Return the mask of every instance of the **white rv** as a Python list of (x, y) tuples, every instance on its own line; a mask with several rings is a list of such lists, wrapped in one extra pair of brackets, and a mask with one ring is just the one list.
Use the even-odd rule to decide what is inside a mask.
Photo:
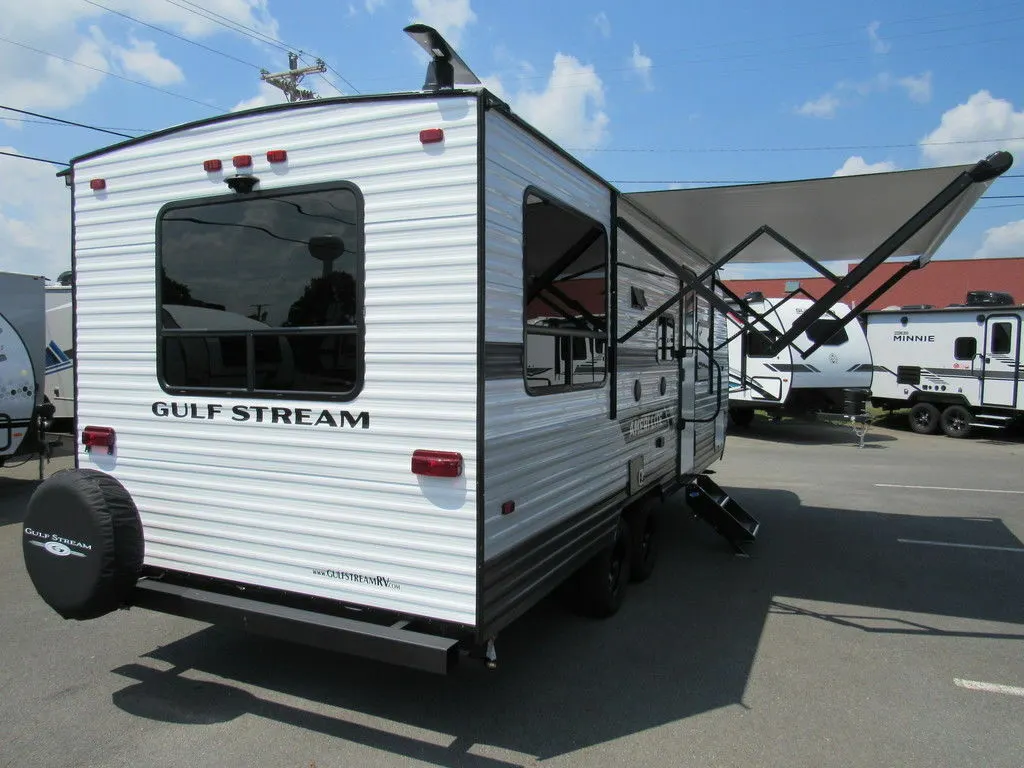
[[(22, 541), (27, 570), (42, 598), (65, 618), (87, 619), (127, 606), (146, 607), (435, 671), (445, 671), (463, 648), (493, 654), (496, 633), (568, 579), (583, 609), (605, 617), (617, 611), (628, 580), (649, 577), (657, 550), (653, 504), (676, 489), (732, 543), (752, 541), (759, 525), (702, 473), (723, 454), (728, 391), (725, 303), (713, 286), (720, 259), (746, 233), (719, 229), (685, 238), (693, 195), (673, 191), (623, 195), (479, 87), (455, 88), (473, 77), (436, 31), (417, 24), (407, 30), (434, 57), (423, 92), (299, 102), (226, 115), (136, 138), (73, 160), (68, 179), (73, 193), (76, 468), (47, 478), (30, 500)], [(807, 247), (842, 241), (864, 253), (865, 223), (932, 205), (931, 215), (889, 250), (933, 248), (1010, 162), (1003, 153), (977, 165), (918, 172), (887, 195), (861, 193), (863, 180), (845, 178), (816, 181), (807, 216), (827, 190), (846, 189), (885, 208), (851, 220), (845, 241), (840, 226), (808, 235)]]
[(909, 426), (916, 432), (929, 435), (941, 431), (950, 437), (965, 438), (979, 428), (1002, 428), (1024, 415), (1024, 369), (1021, 352), (1021, 337), (1024, 308), (1010, 301), (1005, 307), (984, 304), (925, 309), (897, 308), (865, 313), (868, 339), (873, 353), (872, 403), (892, 410), (909, 408)]
[[(850, 314), (849, 306), (841, 303), (834, 305), (827, 315), (815, 321), (790, 344), (776, 351), (771, 346), (814, 302), (807, 298), (767, 299), (760, 294), (748, 294), (745, 298), (751, 313), (728, 315), (728, 331), (730, 338), (730, 417), (739, 427), (751, 423), (755, 409), (798, 412), (837, 411), (843, 407), (847, 389), (867, 389), (871, 385), (872, 367), (871, 353), (860, 323), (852, 322), (840, 327), (838, 322)], [(800, 356), (800, 351), (820, 343), (820, 347), (806, 357)]]
[(72, 323), (72, 287), (64, 280), (45, 287), (45, 318), (46, 332), (44, 397), (54, 408), (54, 421), (60, 423), (63, 428), (69, 428), (74, 415), (73, 395), (74, 391), (74, 357)]
[(0, 273), (0, 467), (11, 457), (39, 451), (39, 410), (43, 400), (44, 303), (43, 298), (44, 278), (25, 274)]

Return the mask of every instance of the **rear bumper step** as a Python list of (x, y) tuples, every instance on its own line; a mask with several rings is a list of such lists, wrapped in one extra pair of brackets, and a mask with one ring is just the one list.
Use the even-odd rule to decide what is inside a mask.
[(257, 634), (435, 673), (446, 674), (458, 661), (458, 640), (390, 626), (361, 621), (163, 582), (144, 579), (137, 583), (130, 601), (130, 605), (215, 624), (230, 626)]

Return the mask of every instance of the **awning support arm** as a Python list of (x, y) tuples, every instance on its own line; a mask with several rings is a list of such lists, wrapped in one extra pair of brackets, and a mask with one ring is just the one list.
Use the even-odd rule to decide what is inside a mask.
[(535, 298), (542, 290), (555, 281), (558, 275), (582, 255), (600, 237), (604, 234), (604, 229), (595, 226), (590, 229), (552, 265), (538, 277), (529, 284), (526, 299), (527, 304)]

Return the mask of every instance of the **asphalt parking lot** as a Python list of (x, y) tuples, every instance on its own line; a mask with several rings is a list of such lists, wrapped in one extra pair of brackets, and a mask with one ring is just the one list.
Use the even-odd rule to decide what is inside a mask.
[[(748, 558), (737, 557), (705, 524), (688, 516), (678, 498), (666, 503), (662, 557), (650, 582), (632, 587), (620, 614), (601, 623), (570, 615), (553, 599), (537, 607), (498, 639), (499, 670), (467, 664), (450, 677), (441, 678), (217, 629), (194, 622), (133, 609), (86, 623), (64, 622), (37, 598), (22, 565), (20, 518), (31, 490), (34, 464), (0, 473), (0, 766), (277, 766), (295, 768), (374, 765), (743, 766), (1015, 766), (1024, 760), (1024, 440), (924, 438), (901, 429), (873, 428), (860, 449), (850, 429), (830, 425), (758, 422), (731, 436), (715, 476), (763, 525)], [(70, 463), (59, 457), (46, 472)]]

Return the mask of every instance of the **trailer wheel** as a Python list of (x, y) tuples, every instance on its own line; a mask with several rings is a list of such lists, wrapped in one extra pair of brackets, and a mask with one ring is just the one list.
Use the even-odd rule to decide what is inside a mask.
[(965, 438), (969, 437), (972, 431), (971, 422), (974, 419), (971, 413), (966, 407), (959, 405), (950, 405), (942, 412), (941, 419), (941, 427), (943, 432), (948, 436), (954, 438)]
[(918, 402), (911, 408), (908, 419), (911, 430), (919, 434), (934, 434), (939, 430), (940, 424), (940, 413), (938, 408), (934, 404), (927, 402)]
[(648, 504), (629, 518), (629, 524), (631, 533), (630, 580), (637, 583), (645, 581), (652, 575), (656, 563), (658, 552), (658, 517), (654, 510), (654, 504)]
[(749, 427), (754, 419), (755, 415), (754, 409), (744, 408), (730, 408), (729, 415), (734, 425), (741, 428)]
[(615, 614), (621, 606), (629, 579), (631, 555), (631, 542), (629, 526), (623, 517), (619, 517), (613, 541), (593, 557), (577, 574), (577, 591), (579, 608), (582, 613), (595, 618), (606, 618)]

